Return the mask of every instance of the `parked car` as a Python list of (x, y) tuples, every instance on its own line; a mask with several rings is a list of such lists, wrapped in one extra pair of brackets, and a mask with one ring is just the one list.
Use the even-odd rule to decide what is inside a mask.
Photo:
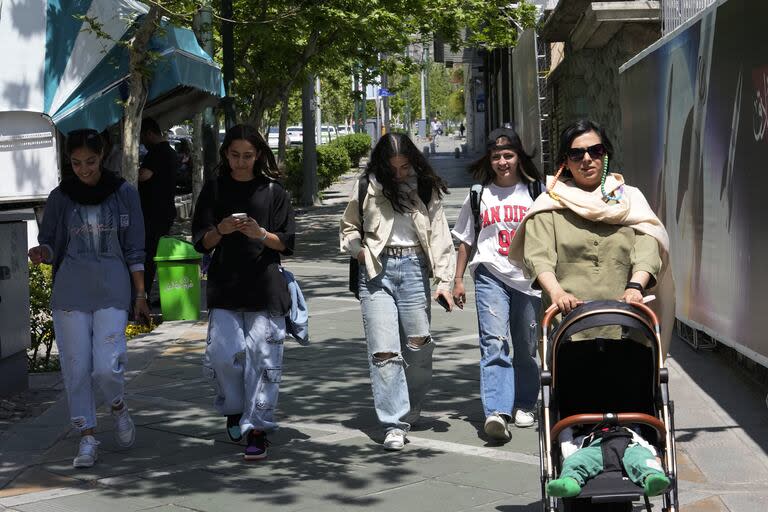
[(289, 126), (286, 131), (290, 141), (290, 145), (301, 145), (303, 142), (303, 126)]
[(339, 137), (339, 135), (336, 127), (331, 125), (323, 125), (321, 128), (321, 139), (320, 144), (326, 144)]
[[(277, 149), (279, 146), (279, 127), (270, 127), (268, 131), (267, 141), (268, 145), (271, 149)], [(285, 138), (286, 148), (292, 143), (292, 138), (289, 132), (286, 132)]]
[(350, 134), (354, 133), (352, 127), (344, 125), (338, 125), (337, 128), (338, 135), (341, 136)]

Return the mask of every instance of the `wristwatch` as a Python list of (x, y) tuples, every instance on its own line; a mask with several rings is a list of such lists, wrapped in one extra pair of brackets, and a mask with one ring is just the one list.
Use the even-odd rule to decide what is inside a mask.
[(644, 294), (644, 287), (639, 283), (631, 281), (630, 281), (626, 284), (625, 289), (633, 289), (638, 291), (642, 294)]
[(144, 291), (145, 292), (136, 293), (135, 299), (148, 299), (148, 296), (146, 292)]

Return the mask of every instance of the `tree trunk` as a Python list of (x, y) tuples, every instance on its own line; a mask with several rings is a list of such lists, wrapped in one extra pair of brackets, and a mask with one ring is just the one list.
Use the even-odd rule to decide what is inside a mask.
[(287, 125), (290, 94), (290, 87), (284, 94), (281, 103), (281, 108), (279, 124), (279, 132), (278, 163), (282, 163), (285, 161), (287, 152), (286, 141), (286, 133)]
[(192, 152), (191, 156), (192, 160), (192, 203), (193, 209), (201, 190), (204, 182), (204, 137), (203, 133), (204, 117), (204, 113), (199, 113), (194, 116), (193, 135)]
[(130, 184), (137, 185), (138, 180), (140, 131), (141, 119), (148, 92), (146, 80), (147, 70), (147, 47), (160, 19), (160, 11), (153, 5), (142, 20), (130, 44), (129, 85), (129, 91), (124, 110), (123, 135), (123, 153), (122, 164), (123, 176)]
[(319, 205), (319, 200), (317, 186), (317, 157), (315, 133), (314, 104), (314, 76), (310, 75), (306, 79), (302, 93), (303, 143), (302, 155), (303, 169), (303, 186), (301, 204), (306, 206)]

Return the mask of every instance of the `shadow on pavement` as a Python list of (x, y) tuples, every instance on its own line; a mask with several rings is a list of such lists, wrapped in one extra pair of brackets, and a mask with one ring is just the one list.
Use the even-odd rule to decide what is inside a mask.
[[(765, 421), (766, 411), (766, 395), (768, 389), (759, 385), (745, 374), (746, 370), (740, 368), (717, 352), (696, 351), (676, 336), (669, 351), (677, 363), (699, 387), (721, 407), (733, 420), (733, 425), (717, 427), (701, 426), (701, 428), (676, 429), (677, 439), (681, 441), (689, 441), (713, 432), (719, 432), (730, 429), (742, 430), (758, 445), (768, 453), (768, 425)], [(674, 400), (675, 390), (671, 387), (670, 394)]]

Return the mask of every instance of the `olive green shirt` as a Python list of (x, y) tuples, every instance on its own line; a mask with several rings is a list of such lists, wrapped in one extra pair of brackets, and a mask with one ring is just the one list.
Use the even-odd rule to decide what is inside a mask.
[[(646, 271), (652, 276), (648, 288), (654, 285), (656, 277), (661, 268), (661, 261), (658, 244), (654, 237), (637, 232), (631, 227), (587, 220), (568, 209), (539, 212), (527, 221), (524, 245), (524, 262), (533, 279), (544, 272), (553, 272), (562, 288), (580, 300), (617, 300), (622, 297), (626, 284), (636, 271)], [(542, 306), (545, 310), (551, 303), (550, 296), (542, 293)], [(615, 337), (606, 336), (607, 332), (602, 330), (603, 337)], [(533, 287), (539, 287), (535, 281)]]

